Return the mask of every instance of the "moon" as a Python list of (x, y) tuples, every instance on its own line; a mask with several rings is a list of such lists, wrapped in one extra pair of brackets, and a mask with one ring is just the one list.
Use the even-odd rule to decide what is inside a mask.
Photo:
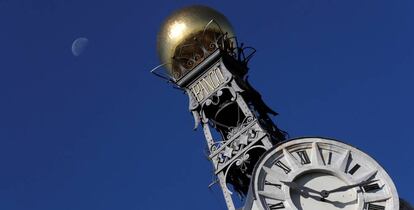
[(73, 41), (71, 49), (74, 56), (78, 56), (82, 54), (85, 50), (88, 45), (89, 41), (88, 39), (84, 37), (79, 37), (81, 38), (78, 38)]

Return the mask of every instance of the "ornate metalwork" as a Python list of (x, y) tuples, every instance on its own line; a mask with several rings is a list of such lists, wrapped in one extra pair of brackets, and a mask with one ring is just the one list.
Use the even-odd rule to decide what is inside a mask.
[[(233, 192), (229, 190), (227, 184), (231, 184), (234, 190), (240, 194), (246, 195), (252, 170), (261, 153), (256, 149), (266, 150), (279, 141), (284, 139), (283, 133), (271, 121), (269, 114), (277, 115), (263, 101), (259, 93), (247, 82), (247, 64), (252, 57), (256, 50), (238, 43), (236, 38), (231, 34), (222, 31), (219, 24), (213, 19), (206, 25), (202, 31), (197, 31), (188, 36), (179, 43), (173, 53), (168, 74), (158, 74), (157, 70), (165, 65), (159, 66), (150, 72), (172, 83), (186, 92), (189, 97), (189, 110), (193, 113), (195, 130), (201, 123), (208, 147), (208, 158), (213, 162), (214, 172), (218, 179), (217, 183), (222, 187), (225, 199), (229, 209), (234, 209), (231, 196)], [(218, 68), (221, 71), (214, 84), (212, 78), (207, 76)], [(203, 79), (211, 81), (210, 87)], [(212, 132), (209, 128), (215, 128), (216, 132)]]
[(234, 54), (236, 44), (234, 44), (231, 38), (227, 37), (227, 33), (219, 32), (207, 28), (201, 33), (196, 34), (192, 37), (190, 37), (177, 47), (174, 54), (172, 66), (173, 77), (178, 80), (183, 76), (190, 71), (216, 50), (219, 49), (229, 53)]

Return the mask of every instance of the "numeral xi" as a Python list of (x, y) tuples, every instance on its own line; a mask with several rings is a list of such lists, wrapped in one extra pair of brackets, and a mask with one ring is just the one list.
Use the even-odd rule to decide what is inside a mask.
[(297, 153), (301, 160), (301, 164), (303, 165), (305, 164), (309, 164), (310, 162), (310, 160), (308, 155), (306, 151), (298, 151)]

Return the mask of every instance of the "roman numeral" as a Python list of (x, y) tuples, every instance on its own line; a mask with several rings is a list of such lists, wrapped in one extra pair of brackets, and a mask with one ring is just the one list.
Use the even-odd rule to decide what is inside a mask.
[(366, 209), (371, 210), (383, 210), (386, 208), (383, 206), (377, 205), (369, 203), (368, 206), (368, 208)]
[(272, 210), (281, 209), (285, 208), (283, 204), (283, 202), (280, 202), (276, 204), (268, 204), (268, 207)]
[(297, 153), (301, 160), (301, 164), (303, 165), (305, 164), (309, 164), (310, 162), (310, 160), (308, 155), (306, 151), (298, 151)]
[(283, 154), (286, 161), (289, 166), (294, 170), (299, 168), (303, 166), (302, 165), (285, 147), (283, 150)]
[(274, 186), (280, 189), (281, 189), (281, 184), (277, 184), (270, 182), (266, 180), (265, 181), (265, 185)]
[(282, 162), (280, 160), (276, 162), (275, 165), (282, 169), (287, 175), (291, 170), (291, 169)]
[(332, 157), (332, 152), (329, 152), (328, 159), (328, 163), (326, 164), (331, 165)]
[(350, 174), (353, 175), (361, 166), (358, 164), (357, 164), (347, 172)]
[(368, 192), (380, 189), (380, 186), (376, 183), (372, 184), (370, 184), (363, 186), (364, 191), (367, 192)]

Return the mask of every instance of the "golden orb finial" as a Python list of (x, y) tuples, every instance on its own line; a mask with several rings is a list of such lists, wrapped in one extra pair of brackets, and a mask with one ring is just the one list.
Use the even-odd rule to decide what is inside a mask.
[(227, 37), (234, 37), (234, 33), (230, 23), (224, 15), (213, 9), (205, 6), (191, 6), (178, 10), (168, 17), (162, 26), (157, 38), (157, 44), (158, 52), (161, 62), (165, 64), (169, 74), (175, 79), (177, 80), (190, 71), (193, 67), (204, 59), (209, 54), (205, 52), (207, 51), (215, 50), (214, 43), (218, 39), (224, 35)]

